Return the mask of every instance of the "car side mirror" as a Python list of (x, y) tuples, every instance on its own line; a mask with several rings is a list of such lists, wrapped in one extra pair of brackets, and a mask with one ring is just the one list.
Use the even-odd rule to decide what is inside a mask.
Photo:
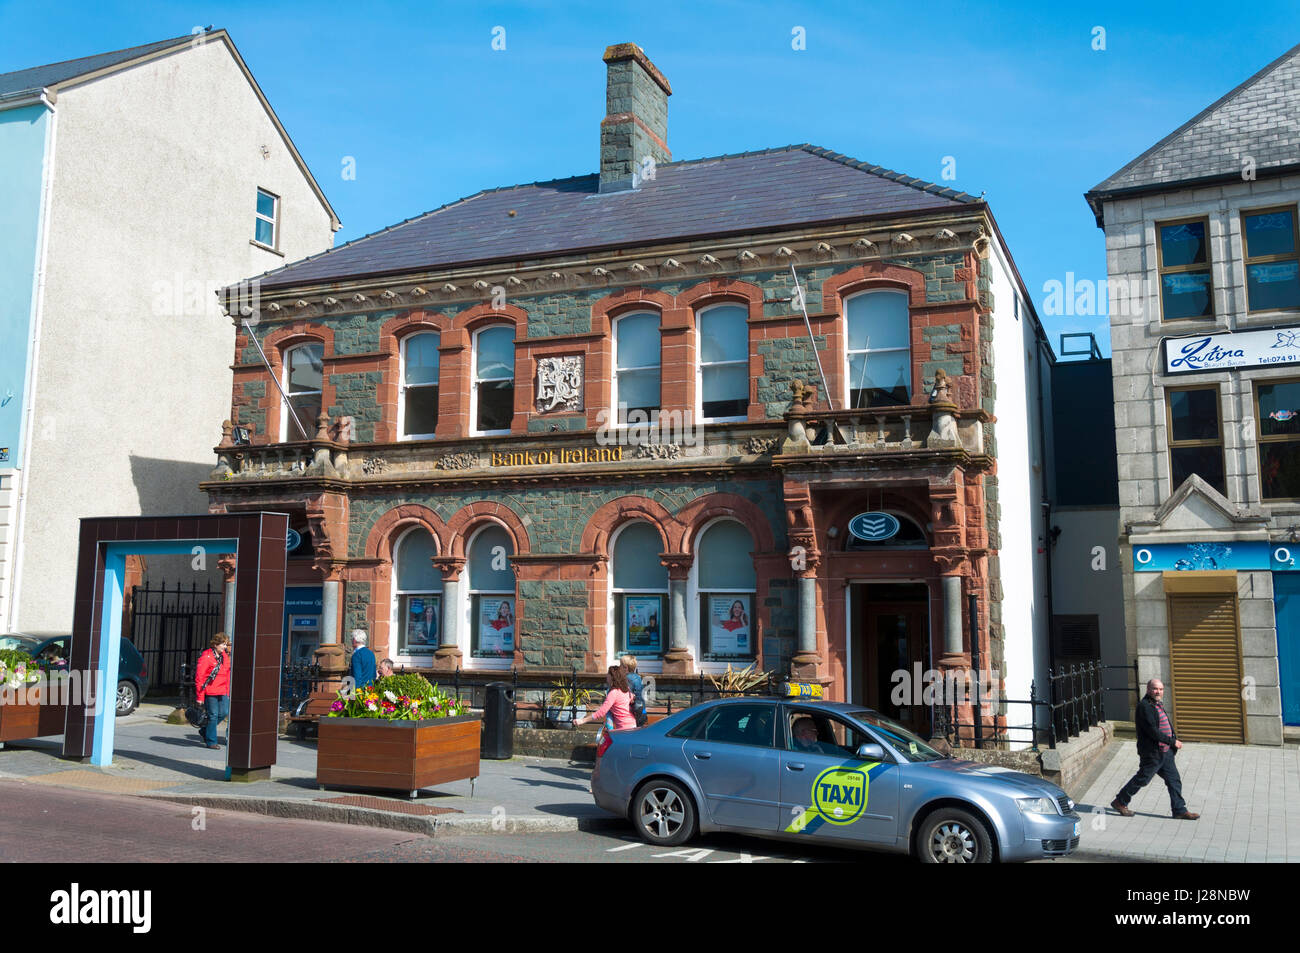
[(880, 744), (872, 743), (866, 743), (859, 746), (854, 756), (859, 760), (878, 761), (886, 761), (884, 749)]

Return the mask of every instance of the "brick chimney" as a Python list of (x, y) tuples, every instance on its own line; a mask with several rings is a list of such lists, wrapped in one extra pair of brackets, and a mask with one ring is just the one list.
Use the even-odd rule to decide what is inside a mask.
[(607, 66), (607, 114), (601, 124), (600, 192), (607, 192), (633, 188), (633, 173), (643, 176), (647, 156), (657, 164), (672, 161), (667, 145), (667, 98), (672, 94), (668, 81), (638, 46), (631, 42), (608, 47), (602, 57)]

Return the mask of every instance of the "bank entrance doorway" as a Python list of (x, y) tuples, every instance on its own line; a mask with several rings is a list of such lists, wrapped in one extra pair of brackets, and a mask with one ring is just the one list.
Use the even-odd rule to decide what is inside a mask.
[(929, 737), (932, 729), (930, 707), (920, 703), (924, 673), (932, 668), (930, 653), (930, 591), (926, 583), (851, 583), (848, 588), (849, 699), (894, 719), (924, 737)]

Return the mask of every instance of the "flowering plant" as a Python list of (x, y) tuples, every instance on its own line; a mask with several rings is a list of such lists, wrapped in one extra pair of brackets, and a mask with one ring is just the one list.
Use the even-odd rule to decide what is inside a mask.
[(28, 684), (32, 684), (40, 680), (40, 672), (38, 668), (25, 653), (17, 651), (7, 651), (0, 654), (0, 688), (18, 689)]
[(407, 720), (422, 720), (463, 715), (469, 711), (466, 704), (418, 675), (406, 674), (377, 679), (374, 683), (349, 692), (340, 692), (331, 706), (329, 717), (373, 718), (394, 721)]

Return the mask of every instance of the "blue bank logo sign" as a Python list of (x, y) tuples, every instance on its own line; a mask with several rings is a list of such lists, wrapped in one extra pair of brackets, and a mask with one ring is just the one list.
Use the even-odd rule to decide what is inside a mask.
[(849, 521), (849, 530), (852, 535), (861, 540), (868, 541), (882, 541), (892, 538), (899, 532), (900, 526), (898, 519), (889, 513), (877, 512), (861, 513)]
[(297, 549), (300, 545), (302, 541), (301, 536), (298, 532), (292, 529), (288, 529), (286, 539), (286, 551), (291, 552)]
[(857, 820), (865, 808), (868, 794), (868, 775), (864, 770), (835, 767), (823, 771), (815, 780), (812, 793), (814, 809), (823, 819), (832, 824), (847, 825)]

